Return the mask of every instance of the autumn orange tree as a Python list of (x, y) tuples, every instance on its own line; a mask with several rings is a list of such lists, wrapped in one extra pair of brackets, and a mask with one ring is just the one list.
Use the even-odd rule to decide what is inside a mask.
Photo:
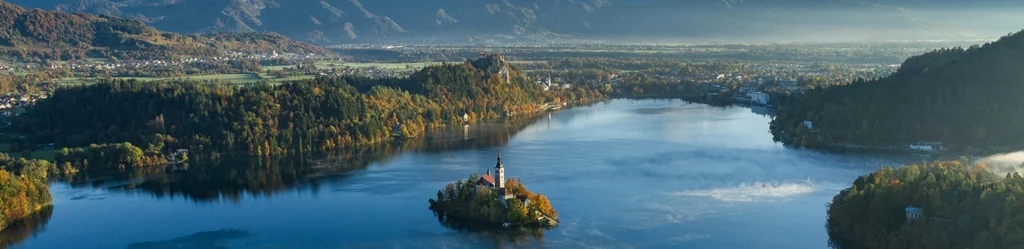
[(50, 206), (52, 199), (46, 182), (47, 174), (53, 167), (49, 162), (36, 160), (14, 159), (4, 154), (0, 154), (0, 209), (0, 231), (10, 224), (18, 221), (45, 207)]
[[(506, 181), (506, 190), (516, 198), (501, 200), (505, 196), (500, 196), (489, 188), (476, 186), (475, 184), (479, 178), (479, 174), (475, 174), (464, 181), (460, 180), (454, 183), (446, 185), (444, 189), (438, 191), (436, 199), (430, 199), (431, 209), (444, 214), (468, 219), (495, 222), (509, 222), (523, 224), (537, 224), (539, 218), (543, 215), (552, 219), (557, 218), (558, 214), (545, 196), (533, 193), (526, 189), (519, 179), (512, 178)], [(522, 202), (519, 197), (525, 197), (529, 202)]]

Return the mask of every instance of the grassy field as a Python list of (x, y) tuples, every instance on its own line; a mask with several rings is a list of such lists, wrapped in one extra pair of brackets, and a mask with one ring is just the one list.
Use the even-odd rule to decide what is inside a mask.
[(346, 63), (343, 65), (354, 67), (377, 67), (387, 69), (403, 69), (414, 70), (422, 68), (431, 65), (435, 65), (443, 63), (441, 62), (415, 62), (413, 63)]
[(63, 85), (82, 85), (91, 84), (96, 82), (96, 79), (92, 78), (82, 78), (72, 77), (68, 77), (66, 78), (62, 78), (57, 80), (58, 84)]
[(286, 68), (292, 68), (296, 65), (282, 65), (280, 66), (261, 66), (261, 69), (265, 71), (266, 70), (274, 70), (272, 71), (282, 70)]
[[(334, 68), (342, 68), (347, 67), (360, 68), (377, 67), (385, 69), (404, 69), (413, 70), (422, 68), (431, 65), (441, 64), (443, 62), (419, 62), (397, 63), (361, 63), (349, 62), (327, 61), (316, 62), (316, 66), (321, 69)], [(281, 70), (285, 68), (291, 68), (296, 66), (294, 65), (284, 65), (280, 66), (263, 66), (263, 70)]]
[[(27, 159), (34, 159), (51, 161), (51, 162), (55, 161), (55, 154), (56, 150), (54, 149), (48, 149), (44, 150), (36, 150), (31, 152), (31, 157)], [(20, 155), (20, 153), (17, 154)]]
[[(133, 79), (141, 81), (154, 81), (177, 80), (196, 80), (200, 81), (209, 80), (222, 80), (232, 83), (241, 84), (256, 83), (262, 80), (261, 76), (254, 74), (219, 74), (215, 75), (203, 75), (179, 77), (113, 77), (116, 79), (128, 80)], [(58, 79), (58, 83), (62, 85), (84, 85), (96, 83), (98, 79), (92, 78), (84, 78), (71, 77), (67, 78)]]
[[(414, 70), (428, 66), (441, 64), (445, 62), (413, 62), (391, 63), (364, 63), (352, 62), (330, 61), (321, 61), (316, 63), (317, 67), (322, 69), (331, 68), (342, 68), (347, 67), (360, 68), (377, 67), (385, 69), (394, 69), (403, 70), (401, 69)], [(263, 66), (263, 70), (281, 70), (287, 68), (292, 68), (296, 65), (282, 65), (280, 66)], [(510, 63), (517, 64), (524, 64), (543, 63), (548, 61), (510, 61)], [(447, 62), (451, 64), (456, 62)]]
[[(309, 75), (278, 78), (265, 74), (218, 74), (214, 75), (208, 75), (177, 77), (115, 77), (115, 79), (133, 79), (141, 81), (187, 80), (221, 80), (237, 84), (246, 84), (257, 83), (263, 80), (267, 80), (277, 82), (293, 80), (310, 79), (315, 78), (315, 76)], [(320, 69), (349, 67), (360, 68), (377, 67), (385, 69), (402, 70), (413, 71), (431, 65), (441, 64), (443, 62), (419, 62), (397, 63), (360, 63), (333, 61), (318, 61), (316, 65)], [(70, 77), (57, 80), (62, 85), (84, 85), (96, 83), (98, 79), (92, 78), (85, 78)], [(265, 70), (280, 70), (297, 66), (295, 65), (282, 65), (280, 66), (267, 66), (261, 67)], [(533, 63), (540, 63), (545, 61), (513, 61), (512, 63), (526, 64)]]
[(542, 63), (549, 62), (547, 61), (536, 61), (524, 60), (522, 61), (511, 61), (508, 63), (517, 64), (531, 64)]
[(217, 74), (215, 75), (202, 75), (196, 76), (174, 77), (115, 77), (115, 79), (121, 79), (128, 80), (133, 79), (141, 81), (150, 81), (173, 80), (221, 80), (236, 83), (255, 83), (262, 79), (257, 74)]
[[(30, 157), (25, 159), (35, 159), (52, 161), (55, 159), (55, 155), (56, 149), (40, 149), (36, 150), (32, 150)], [(4, 153), (14, 158), (18, 158), (23, 156), (23, 151), (11, 151), (12, 146), (10, 141), (0, 142), (0, 153)], [(9, 140), (8, 138), (4, 140)]]
[(263, 79), (264, 79), (275, 82), (291, 81), (296, 80), (310, 79), (314, 79), (317, 77), (313, 75), (292, 76), (280, 78), (270, 75), (262, 75)]

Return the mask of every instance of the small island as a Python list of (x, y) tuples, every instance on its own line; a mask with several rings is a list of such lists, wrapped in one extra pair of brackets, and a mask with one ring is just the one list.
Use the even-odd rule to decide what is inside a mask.
[(505, 170), (499, 153), (493, 176), (489, 169), (482, 177), (476, 172), (466, 180), (459, 180), (454, 183), (450, 183), (437, 193), (437, 199), (430, 199), (430, 209), (441, 218), (468, 220), (492, 224), (500, 224), (506, 227), (511, 226), (537, 226), (546, 227), (558, 225), (558, 214), (552, 207), (549, 201), (544, 195), (533, 193), (526, 189), (519, 178), (506, 180)]

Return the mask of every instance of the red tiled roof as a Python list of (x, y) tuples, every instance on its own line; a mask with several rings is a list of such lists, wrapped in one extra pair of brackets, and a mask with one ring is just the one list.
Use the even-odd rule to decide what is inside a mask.
[(490, 175), (483, 175), (485, 176), (481, 176), (480, 180), (475, 184), (480, 185), (494, 186), (495, 184), (494, 178)]

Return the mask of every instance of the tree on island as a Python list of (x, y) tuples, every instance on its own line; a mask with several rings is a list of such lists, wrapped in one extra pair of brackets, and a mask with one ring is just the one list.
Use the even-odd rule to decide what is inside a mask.
[(474, 174), (464, 181), (460, 180), (447, 185), (437, 193), (437, 198), (429, 200), (431, 210), (437, 212), (439, 216), (495, 223), (509, 223), (527, 225), (548, 225), (547, 219), (557, 219), (558, 214), (552, 207), (549, 200), (543, 195), (531, 192), (522, 185), (520, 180), (510, 178), (506, 183), (506, 191), (516, 198), (506, 199), (496, 191), (476, 184), (481, 178), (478, 174)]

